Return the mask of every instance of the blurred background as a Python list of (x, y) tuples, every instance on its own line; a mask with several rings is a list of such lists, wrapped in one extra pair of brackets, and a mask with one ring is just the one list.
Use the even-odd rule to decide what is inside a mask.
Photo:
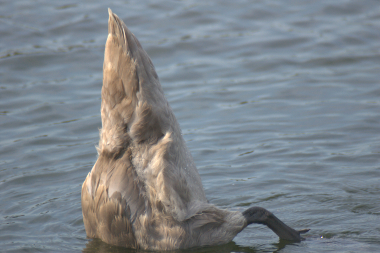
[(137, 252), (107, 245), (98, 240), (87, 240), (83, 224), (80, 200), (81, 185), (97, 158), (98, 130), (101, 126), (100, 111), (104, 47), (107, 36), (108, 6), (119, 16), (136, 36), (153, 61), (167, 98), (181, 126), (184, 137), (198, 167), (209, 201), (219, 207), (240, 210), (256, 205), (269, 209), (285, 222), (296, 229), (310, 228), (305, 241), (298, 243), (281, 242), (274, 233), (264, 226), (253, 225), (244, 230), (230, 244), (189, 250), (185, 252), (376, 252), (380, 245), (380, 33), (380, 1), (327, 0), (207, 1), (192, 0), (174, 1), (61, 1), (17, 1), (0, 1), (0, 252)]

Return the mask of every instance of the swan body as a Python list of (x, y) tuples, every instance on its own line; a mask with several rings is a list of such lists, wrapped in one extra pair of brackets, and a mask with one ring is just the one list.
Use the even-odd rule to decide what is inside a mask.
[(91, 238), (99, 238), (107, 243), (119, 246), (155, 250), (166, 250), (227, 243), (248, 225), (252, 223), (261, 223), (267, 225), (283, 239), (301, 241), (300, 232), (288, 227), (267, 210), (257, 207), (251, 208), (242, 213), (240, 212), (219, 209), (207, 201), (199, 175), (190, 153), (181, 134), (179, 125), (165, 97), (153, 64), (135, 36), (131, 33), (122, 20), (109, 9), (108, 36), (105, 48), (101, 110), (102, 126), (98, 150), (98, 159), (83, 183), (81, 196), (83, 219), (87, 235)]

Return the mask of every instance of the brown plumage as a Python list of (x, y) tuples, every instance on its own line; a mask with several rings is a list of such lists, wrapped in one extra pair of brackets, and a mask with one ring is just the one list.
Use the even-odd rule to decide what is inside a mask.
[(251, 223), (259, 223), (267, 225), (282, 238), (297, 241), (301, 240), (300, 233), (285, 225), (266, 209), (254, 207), (247, 210), (243, 213), (219, 209), (207, 201), (197, 169), (182, 137), (179, 125), (164, 95), (152, 62), (136, 38), (119, 18), (109, 9), (108, 37), (106, 43), (103, 70), (103, 81), (101, 110), (102, 126), (98, 150), (98, 159), (82, 185), (82, 203), (83, 219), (88, 237), (98, 238), (110, 244), (127, 247), (157, 250), (165, 250), (228, 243), (234, 236)]

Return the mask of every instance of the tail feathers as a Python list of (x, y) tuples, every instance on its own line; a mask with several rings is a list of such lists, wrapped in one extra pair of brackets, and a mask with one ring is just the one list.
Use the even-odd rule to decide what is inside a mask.
[(143, 143), (147, 141), (151, 143), (157, 142), (172, 125), (178, 125), (165, 98), (154, 67), (149, 57), (135, 36), (129, 30), (121, 19), (109, 9), (109, 19), (108, 28), (109, 32), (106, 44), (103, 69), (102, 105), (101, 106), (102, 124), (101, 137), (99, 145), (99, 152), (106, 151), (115, 154), (129, 146), (131, 142)]

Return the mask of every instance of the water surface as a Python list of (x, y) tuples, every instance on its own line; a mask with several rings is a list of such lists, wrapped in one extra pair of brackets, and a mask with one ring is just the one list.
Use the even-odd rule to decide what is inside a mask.
[(240, 210), (256, 205), (269, 209), (295, 229), (312, 228), (302, 243), (285, 243), (267, 228), (257, 225), (248, 227), (227, 245), (194, 249), (186, 252), (376, 252), (380, 245), (380, 84), (380, 4), (376, 1), (207, 1), (168, 1), (143, 3), (139, 1), (113, 1), (108, 3), (33, 1), (20, 0), (0, 3), (0, 18), (0, 249), (6, 252), (49, 252), (56, 251), (79, 252), (123, 252), (127, 251), (86, 237), (82, 219), (80, 200), (81, 185), (96, 160), (96, 149), (100, 119), (100, 98), (104, 45), (107, 37), (108, 7), (122, 18), (152, 58), (166, 95), (182, 128), (184, 137), (198, 167), (209, 201), (219, 207)]

